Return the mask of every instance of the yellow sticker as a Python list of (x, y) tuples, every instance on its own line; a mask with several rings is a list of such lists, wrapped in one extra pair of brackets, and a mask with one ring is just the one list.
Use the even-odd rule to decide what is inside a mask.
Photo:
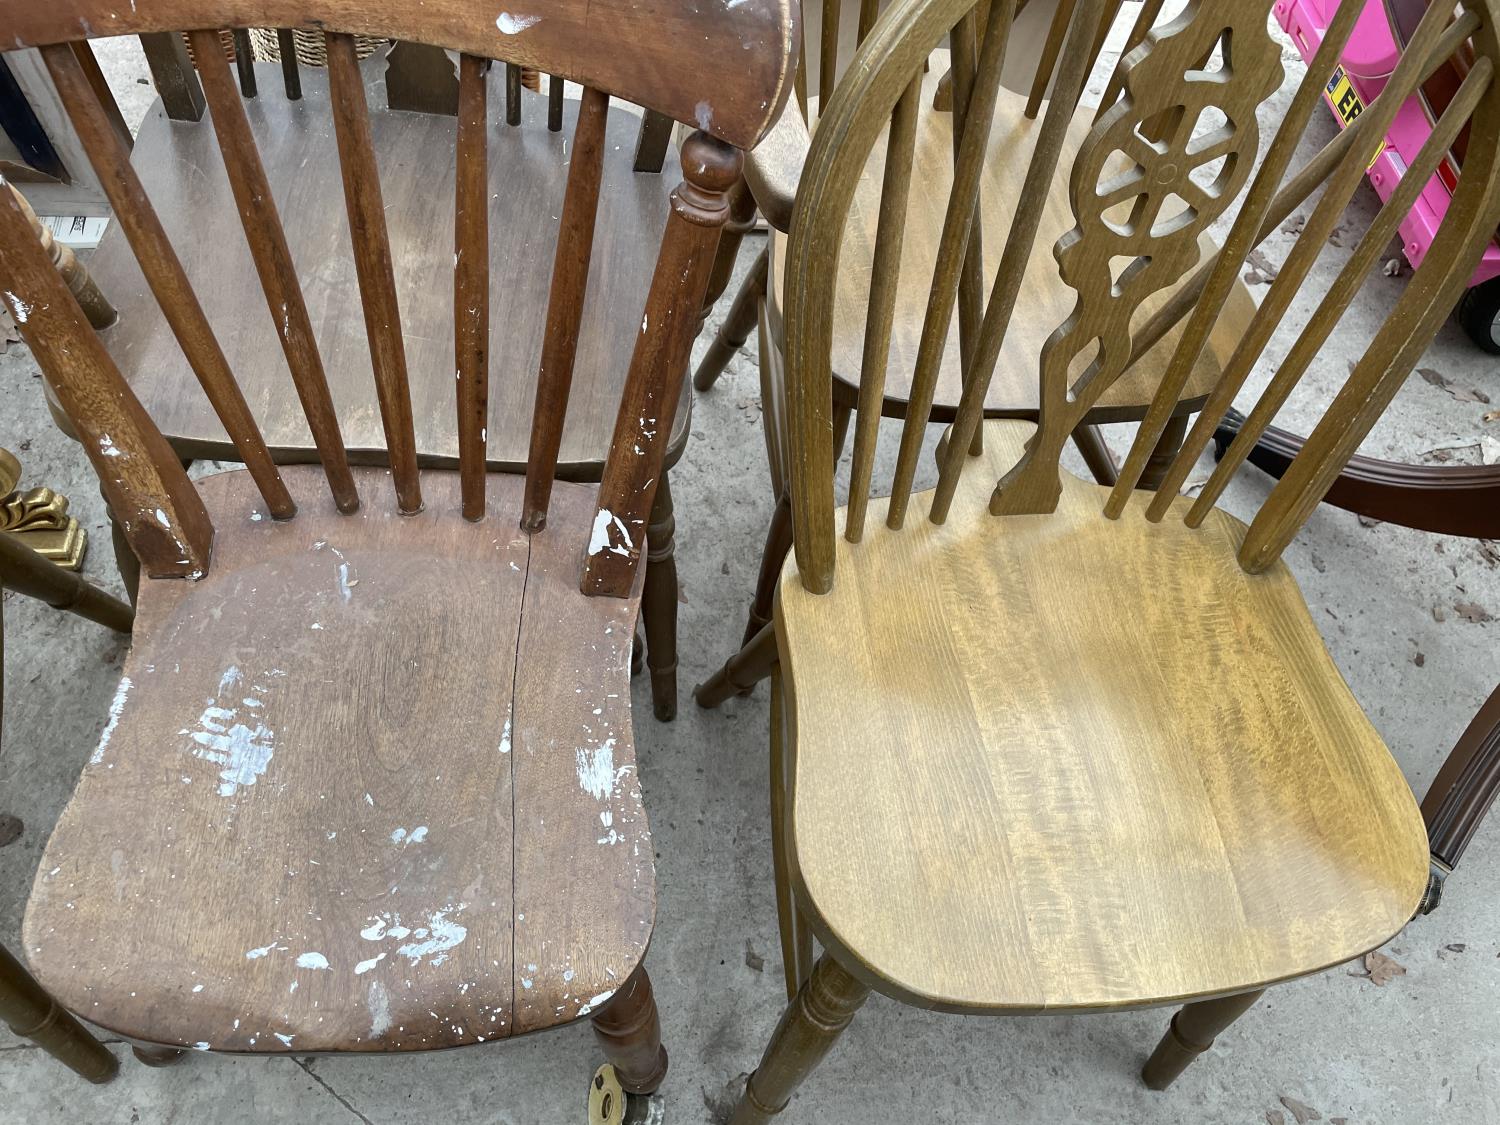
[[(1344, 127), (1348, 127), (1363, 111), (1365, 107), (1342, 66), (1337, 66), (1326, 87), (1326, 94), (1331, 105)], [(1372, 167), (1387, 147), (1383, 137), (1367, 163), (1367, 168)]]

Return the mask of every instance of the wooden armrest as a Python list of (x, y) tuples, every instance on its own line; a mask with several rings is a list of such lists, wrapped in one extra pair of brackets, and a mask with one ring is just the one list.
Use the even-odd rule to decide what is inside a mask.
[(1432, 783), (1422, 804), (1422, 812), (1428, 828), (1432, 856), (1449, 870), (1455, 866), (1500, 789), (1500, 687), (1491, 695), (1460, 738)]
[(793, 206), (801, 174), (810, 146), (810, 135), (795, 98), (789, 100), (777, 122), (756, 148), (746, 155), (743, 174), (758, 208), (772, 227), (784, 233), (789, 231)]

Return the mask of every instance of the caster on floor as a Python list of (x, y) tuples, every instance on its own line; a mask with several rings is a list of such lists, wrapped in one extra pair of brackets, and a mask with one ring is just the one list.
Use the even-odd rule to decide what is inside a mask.
[(590, 1084), (588, 1108), (588, 1125), (660, 1125), (664, 1117), (664, 1103), (661, 1095), (638, 1095), (625, 1092), (619, 1082), (612, 1064), (605, 1064), (597, 1070)]

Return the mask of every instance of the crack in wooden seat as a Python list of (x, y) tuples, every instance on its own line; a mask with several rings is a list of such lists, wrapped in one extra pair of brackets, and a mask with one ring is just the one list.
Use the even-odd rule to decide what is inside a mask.
[[(460, 518), (458, 473), (423, 472), (427, 510), (407, 517), (373, 501), (351, 516), (338, 515), (312, 466), (282, 470), (302, 513), (294, 522), (272, 521), (243, 470), (205, 478), (198, 487), (218, 529), (213, 568), (198, 582), (144, 582), (132, 645), (106, 729), (41, 859), (22, 939), (30, 962), (66, 1006), (114, 1032), (157, 1044), (254, 1053), (438, 1049), (497, 1040), (587, 1017), (623, 986), (643, 957), (654, 919), (653, 848), (635, 768), (628, 679), (641, 576), (627, 599), (580, 597), (576, 573), (595, 513), (593, 487), (559, 483), (546, 529), (528, 536), (511, 521)], [(492, 476), (489, 502), (501, 511), (519, 507), (523, 480)], [(370, 501), (390, 488), (385, 470), (355, 468), (355, 482)]]

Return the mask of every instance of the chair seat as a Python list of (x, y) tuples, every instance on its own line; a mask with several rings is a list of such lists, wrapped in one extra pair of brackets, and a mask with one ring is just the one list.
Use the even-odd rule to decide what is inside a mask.
[[(317, 459), (245, 239), (211, 123), (171, 121), (158, 101), (143, 122), (131, 157), (274, 455), (282, 463)], [(302, 68), (303, 99), (289, 102), (281, 92), (279, 68), (262, 66), (259, 96), (244, 103), (280, 211), (351, 459), (384, 464), (386, 441), (375, 402), (370, 354), (351, 250), (326, 77), (319, 68)], [(492, 310), (487, 458), (491, 469), (515, 469), (525, 466), (554, 253), (579, 103), (566, 101), (562, 131), (546, 130), (546, 98), (524, 93), (522, 125), (507, 127), (495, 111), (498, 83), (492, 77), (489, 179)], [(425, 467), (457, 465), (454, 341), (452, 327), (456, 119), (387, 109), (380, 59), (364, 62), (374, 150), (378, 161), (403, 325), (419, 460)], [(615, 102), (608, 121), (594, 248), (559, 464), (564, 478), (597, 480), (606, 456), (673, 189), (682, 179), (675, 148), (659, 174), (633, 172), (630, 161), (640, 124), (639, 112)], [(239, 459), (187, 364), (116, 223), (89, 264), (92, 274), (119, 309), (120, 321), (102, 335), (115, 361), (159, 427), (183, 457)], [(671, 464), (685, 443), (690, 396), (682, 396), (667, 455)]]
[[(952, 113), (932, 109), (933, 94), (943, 69), (934, 65), (924, 78), (883, 404), (886, 416), (905, 417), (932, 277), (953, 176)], [(1052, 247), (1075, 224), (1066, 175), (1050, 180), (1049, 195), (986, 401), (988, 416), (1036, 419), (1039, 399), (1037, 357), (1045, 340), (1073, 313), (1078, 294), (1061, 279)], [(852, 200), (839, 262), (831, 350), (836, 396), (851, 405), (857, 402), (887, 139), (878, 138)], [(1025, 97), (1001, 86), (979, 191), (986, 301), (996, 275), (1042, 120), (1024, 117)], [(1096, 423), (1139, 420), (1150, 403), (1180, 336), (1180, 328), (1168, 334), (1103, 394), (1087, 420)], [(1210, 391), (1254, 309), (1253, 298), (1237, 283), (1181, 396), (1180, 412), (1198, 409)], [(962, 387), (958, 317), (955, 311), (939, 372), (932, 415), (934, 421), (951, 421)], [(785, 298), (786, 238), (774, 231), (767, 309), (775, 339), (782, 339), (780, 316)], [(1057, 167), (1068, 169), (1091, 128), (1094, 110), (1080, 107), (1074, 118)], [(1171, 296), (1170, 288), (1152, 296), (1132, 321), (1136, 329)], [(1218, 248), (1204, 235), (1201, 253), (1214, 254)]]
[(427, 1050), (483, 1042), (571, 1021), (598, 1009), (641, 962), (653, 925), (653, 853), (634, 766), (629, 677), (637, 598), (587, 598), (578, 591), (580, 565), (594, 512), (594, 488), (558, 483), (546, 529), (528, 538), (516, 529), (523, 481), (511, 475), (489, 478), (490, 517), (480, 524), (460, 519), (457, 473), (423, 472), (424, 512), (397, 516), (386, 471), (355, 470), (365, 507), (350, 517), (336, 514), (318, 469), (298, 465), (283, 473), (302, 511), (292, 522), (272, 522), (243, 471), (208, 477), (199, 486), (218, 531), (212, 570), (200, 580), (143, 581), (133, 642), (105, 731), (49, 841), (25, 916), (23, 949), (36, 974), (66, 1007), (111, 1030), (149, 1042), (242, 1052)]
[(991, 517), (985, 507), (995, 481), (1019, 455), (1027, 423), (987, 423), (984, 462), (969, 464), (946, 525), (926, 520), (930, 493), (914, 497), (904, 531), (884, 527), (884, 502), (873, 503), (863, 544), (839, 539), (834, 589), (823, 597), (805, 592), (790, 560), (780, 583), (777, 625), (794, 756), (793, 866), (797, 887), (821, 939), (880, 989), (915, 1004), (951, 1010), (1035, 1011), (1148, 1005), (1242, 991), (1332, 966), (1381, 945), (1411, 918), (1427, 882), (1427, 838), (1411, 789), (1330, 660), (1291, 574), (1282, 564), (1252, 577), (1234, 559), (1245, 526), (1217, 511), (1196, 531), (1181, 523), (1181, 504), (1160, 525), (1146, 522), (1139, 502), (1114, 523), (1100, 515), (1106, 490), (1067, 475), (1055, 515)]

